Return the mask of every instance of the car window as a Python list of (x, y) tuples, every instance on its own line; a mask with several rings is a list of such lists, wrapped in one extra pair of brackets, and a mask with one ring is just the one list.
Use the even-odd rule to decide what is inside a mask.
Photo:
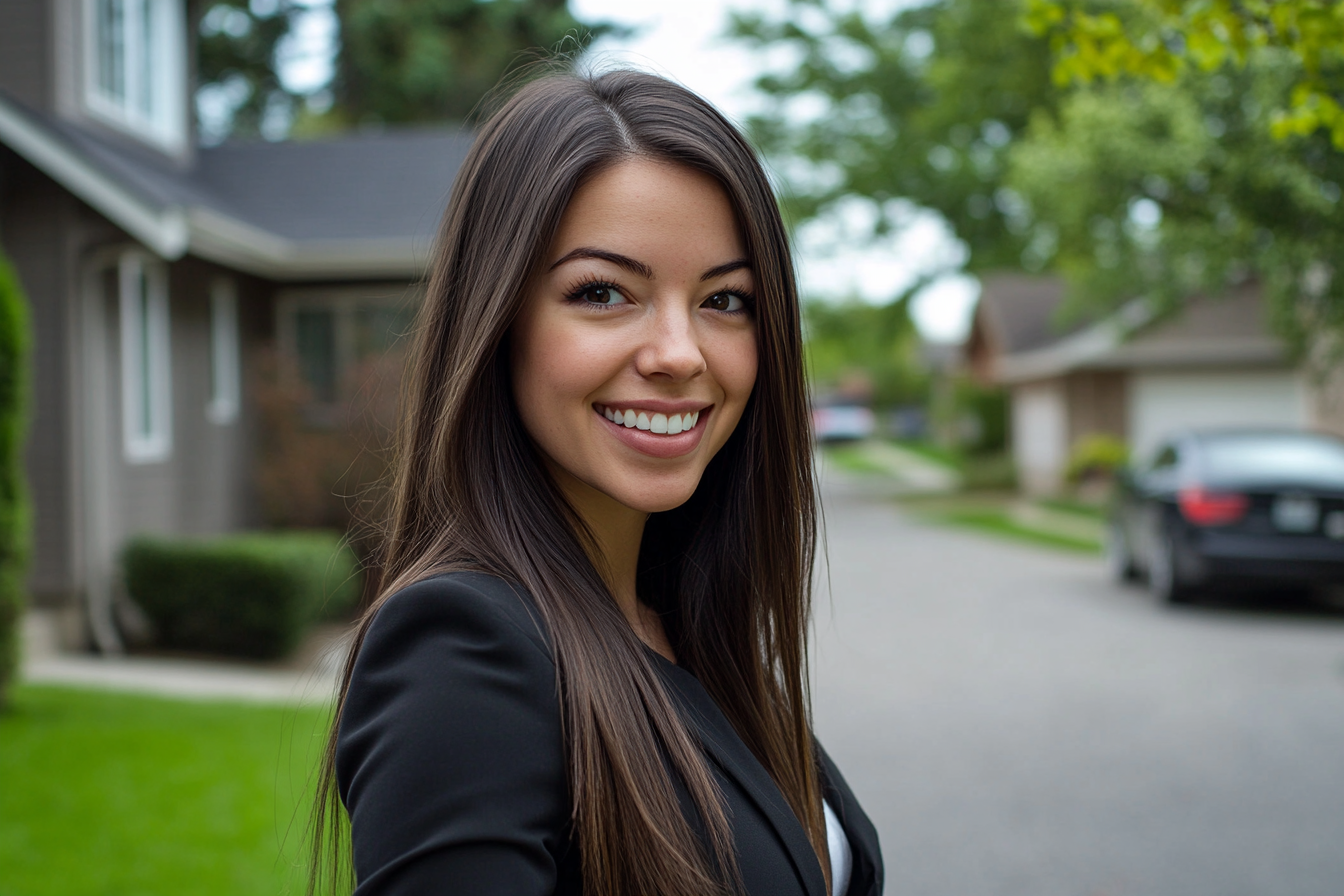
[(1202, 465), (1206, 474), (1215, 479), (1241, 478), (1325, 483), (1344, 487), (1344, 443), (1326, 437), (1307, 434), (1227, 436), (1208, 440), (1201, 450)]

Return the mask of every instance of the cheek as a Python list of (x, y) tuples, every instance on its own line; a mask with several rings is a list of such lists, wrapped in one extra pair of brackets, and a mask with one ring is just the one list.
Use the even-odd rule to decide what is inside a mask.
[(719, 387), (723, 392), (725, 400), (725, 411), (733, 416), (734, 427), (752, 391), (758, 373), (758, 355), (754, 332), (746, 332), (718, 341), (713, 345), (711, 361)]
[(545, 432), (559, 430), (564, 421), (605, 378), (604, 361), (610, 354), (588, 334), (584, 334), (581, 327), (565, 326), (563, 322), (536, 318), (522, 322), (515, 330), (511, 342), (511, 366), (515, 399), (524, 423), (534, 438), (541, 438)]

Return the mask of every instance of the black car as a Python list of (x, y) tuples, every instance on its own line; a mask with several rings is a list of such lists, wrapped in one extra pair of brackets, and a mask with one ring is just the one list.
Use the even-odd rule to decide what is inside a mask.
[(1171, 603), (1188, 602), (1196, 591), (1206, 585), (1279, 584), (1326, 586), (1344, 584), (1344, 440), (1307, 431), (1198, 431), (1175, 437), (1160, 447), (1148, 464), (1122, 475), (1109, 526), (1108, 550), (1115, 576), (1131, 581), (1145, 575), (1153, 593)]

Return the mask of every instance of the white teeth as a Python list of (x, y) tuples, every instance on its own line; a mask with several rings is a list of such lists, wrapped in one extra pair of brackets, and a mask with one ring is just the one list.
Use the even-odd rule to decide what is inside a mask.
[(692, 429), (697, 425), (700, 411), (668, 415), (661, 413), (642, 412), (633, 409), (621, 410), (603, 407), (603, 415), (615, 424), (659, 434), (675, 435)]

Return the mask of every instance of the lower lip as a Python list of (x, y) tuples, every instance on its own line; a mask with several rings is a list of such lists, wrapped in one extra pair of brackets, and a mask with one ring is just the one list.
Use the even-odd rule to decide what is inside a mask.
[(674, 435), (658, 434), (615, 423), (607, 419), (604, 414), (595, 411), (614, 436), (626, 445), (643, 454), (657, 458), (673, 458), (682, 456), (694, 451), (700, 442), (705, 429), (701, 424), (706, 422), (713, 407), (703, 409), (693, 429)]

